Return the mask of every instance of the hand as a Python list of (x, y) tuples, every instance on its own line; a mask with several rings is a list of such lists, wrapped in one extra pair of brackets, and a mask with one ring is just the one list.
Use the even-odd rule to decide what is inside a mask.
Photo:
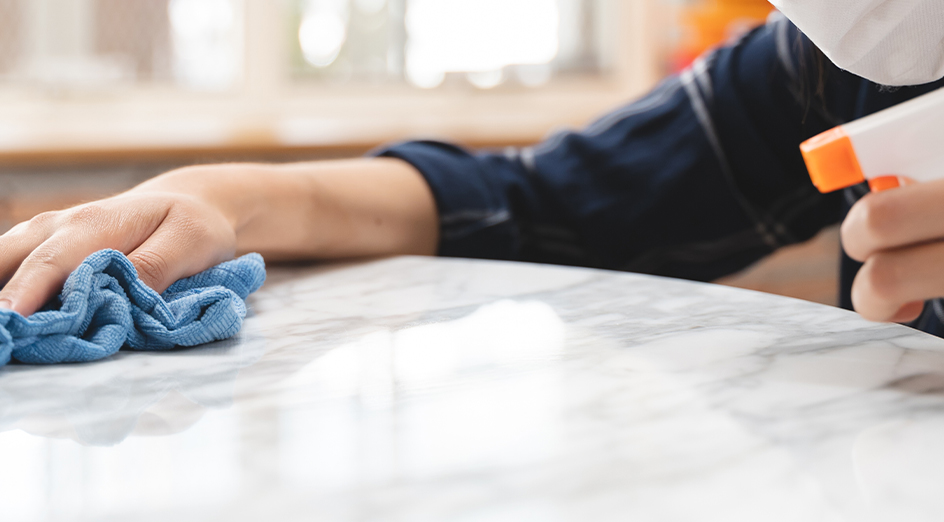
[(944, 179), (866, 195), (850, 211), (841, 229), (844, 249), (853, 258), (865, 264), (853, 283), (852, 300), (855, 308), (864, 318), (876, 321), (907, 322), (917, 319), (926, 300), (944, 297)]
[(18, 225), (0, 237), (0, 281), (8, 281), (0, 294), (0, 306), (27, 316), (36, 311), (60, 289), (70, 273), (89, 255), (101, 249), (111, 248), (127, 254), (143, 282), (160, 293), (178, 279), (192, 275), (233, 257), (236, 244), (234, 226), (221, 210), (199, 196), (188, 193), (178, 176), (170, 175), (156, 183), (147, 184), (117, 196), (65, 210), (45, 213)]
[(120, 195), (62, 211), (45, 213), (17, 226), (0, 237), (0, 282), (8, 281), (0, 294), (0, 305), (28, 317), (57, 292), (70, 274), (91, 253), (108, 247), (126, 253), (147, 285), (160, 293), (179, 278), (190, 276), (243, 252), (259, 252), (269, 260), (333, 259), (408, 254), (434, 255), (438, 244), (438, 218), (433, 194), (418, 170), (398, 159), (379, 158), (279, 165), (238, 164), (189, 167), (164, 174)]

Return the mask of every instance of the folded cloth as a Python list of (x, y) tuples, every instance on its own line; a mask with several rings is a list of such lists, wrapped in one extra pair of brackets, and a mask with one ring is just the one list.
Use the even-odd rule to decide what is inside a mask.
[(238, 332), (246, 315), (245, 298), (263, 285), (266, 273), (263, 258), (257, 254), (250, 254), (178, 281), (161, 294), (148, 287), (138, 278), (137, 271), (124, 254), (113, 250), (102, 250), (90, 256), (69, 276), (59, 297), (49, 303), (40, 311), (27, 318), (9, 310), (0, 310), (0, 367), (12, 359), (29, 364), (44, 364), (93, 361), (112, 355), (125, 345), (136, 350), (166, 350), (178, 346), (187, 347), (229, 338)]

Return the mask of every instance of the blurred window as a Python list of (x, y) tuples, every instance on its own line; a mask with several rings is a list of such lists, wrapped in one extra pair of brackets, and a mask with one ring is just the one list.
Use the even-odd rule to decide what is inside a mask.
[(240, 73), (240, 33), (237, 1), (231, 0), (0, 0), (0, 76), (11, 82), (32, 84), (55, 89), (98, 89), (137, 83), (174, 83), (182, 87), (200, 89), (223, 89), (233, 86)]
[(615, 2), (607, 0), (282, 0), (0, 0), (0, 85), (40, 86), (52, 90), (103, 90), (117, 86), (168, 85), (188, 90), (227, 90), (238, 86), (243, 78), (247, 49), (260, 46), (253, 38), (271, 37), (272, 32), (254, 31), (246, 10), (253, 1), (282, 17), (283, 46), (262, 45), (283, 54), (271, 58), (283, 62), (286, 79), (299, 84), (406, 84), (421, 88), (465, 84), (489, 89), (506, 83), (537, 87), (564, 76), (595, 76), (607, 70), (612, 44), (605, 36), (614, 32), (605, 26)]
[(335, 82), (406, 82), (420, 88), (436, 88), (451, 78), (483, 88), (490, 88), (506, 82), (535, 86), (544, 85), (557, 76), (596, 74), (606, 70), (605, 20), (609, 3), (599, 0), (294, 0), (294, 21), (299, 36), (293, 57), (293, 75), (295, 79), (311, 79)]

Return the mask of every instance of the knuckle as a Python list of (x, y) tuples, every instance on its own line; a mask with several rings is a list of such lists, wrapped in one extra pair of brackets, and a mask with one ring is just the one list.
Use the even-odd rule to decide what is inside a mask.
[(108, 212), (101, 206), (97, 204), (88, 204), (75, 208), (70, 211), (66, 220), (69, 225), (78, 226), (84, 226), (101, 224), (107, 218)]
[(51, 270), (60, 270), (61, 257), (60, 253), (57, 249), (49, 248), (38, 248), (28, 255), (23, 264), (31, 268), (29, 269), (42, 271)]
[(57, 211), (46, 211), (48, 212), (43, 212), (35, 216), (26, 222), (26, 228), (33, 229), (45, 229), (53, 223), (61, 213)]
[(132, 255), (130, 259), (142, 278), (147, 283), (152, 285), (161, 283), (165, 278), (169, 268), (165, 258), (153, 251), (146, 251), (142, 252), (137, 252)]

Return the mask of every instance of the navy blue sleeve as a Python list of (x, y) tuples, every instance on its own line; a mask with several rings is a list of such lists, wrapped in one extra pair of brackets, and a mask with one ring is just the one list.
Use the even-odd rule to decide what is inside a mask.
[[(835, 125), (854, 112), (860, 80), (838, 73), (826, 91), (804, 93), (801, 76), (809, 46), (792, 25), (782, 18), (754, 31), (734, 45), (709, 53), (681, 74), (668, 79), (644, 97), (607, 115), (580, 132), (563, 132), (534, 147), (496, 152), (471, 152), (450, 144), (426, 141), (399, 143), (377, 154), (402, 159), (416, 167), (428, 181), (438, 206), (441, 225), (440, 255), (545, 262), (625, 270), (708, 281), (739, 270), (782, 246), (807, 239), (841, 218), (840, 195), (821, 195), (811, 184), (797, 147), (804, 140)], [(830, 98), (823, 108), (809, 100)]]

